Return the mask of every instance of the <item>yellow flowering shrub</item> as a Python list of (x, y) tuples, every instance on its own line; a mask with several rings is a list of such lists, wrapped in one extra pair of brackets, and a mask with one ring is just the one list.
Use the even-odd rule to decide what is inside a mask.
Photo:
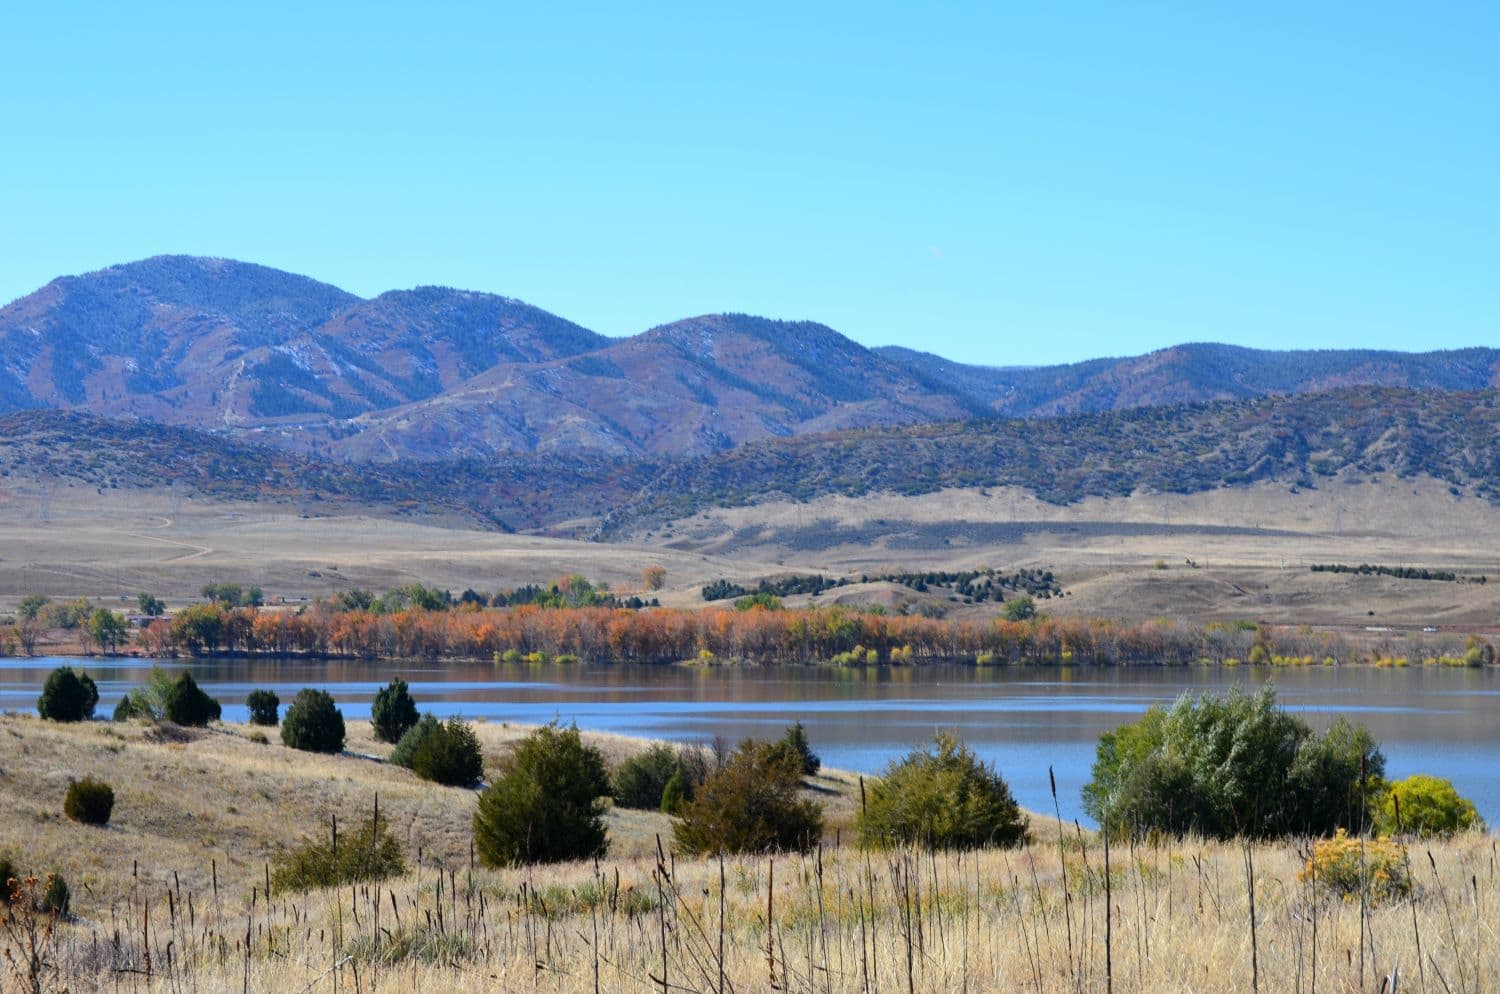
[(1401, 848), (1388, 839), (1363, 839), (1348, 836), (1345, 830), (1339, 829), (1333, 837), (1312, 843), (1311, 855), (1297, 876), (1299, 881), (1312, 881), (1318, 892), (1340, 896), (1348, 900), (1366, 890), (1372, 902), (1404, 896), (1411, 892), (1412, 884)]

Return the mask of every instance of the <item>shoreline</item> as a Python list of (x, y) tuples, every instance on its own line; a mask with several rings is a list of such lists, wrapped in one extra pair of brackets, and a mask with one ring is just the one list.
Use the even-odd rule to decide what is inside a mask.
[(87, 652), (76, 642), (48, 645), (46, 653), (0, 655), (0, 666), (11, 661), (44, 662), (48, 660), (105, 661), (133, 660), (148, 663), (186, 663), (225, 661), (306, 661), (336, 663), (398, 663), (609, 667), (626, 666), (697, 669), (916, 669), (947, 666), (977, 669), (1155, 669), (1240, 668), (1254, 671), (1316, 668), (1500, 670), (1500, 658), (1488, 663), (1474, 663), (1452, 656), (1419, 657), (1397, 656), (1350, 660), (1331, 657), (1273, 657), (1264, 661), (1201, 658), (1189, 660), (1165, 659), (1156, 661), (1061, 658), (1033, 658), (982, 662), (970, 654), (914, 659), (910, 661), (883, 659), (872, 662), (841, 661), (834, 659), (784, 660), (759, 660), (743, 658), (685, 659), (650, 661), (635, 659), (579, 658), (566, 654), (548, 658), (487, 659), (462, 655), (353, 654), (328, 652), (274, 652), (237, 650), (207, 653)]

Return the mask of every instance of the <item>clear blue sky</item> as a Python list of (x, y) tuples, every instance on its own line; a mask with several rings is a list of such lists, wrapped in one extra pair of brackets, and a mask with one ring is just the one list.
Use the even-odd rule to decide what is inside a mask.
[(867, 344), (905, 344), (973, 362), (1043, 364), (1207, 339), (1270, 347), (1451, 347), (1500, 341), (1500, 3), (686, 4), (65, 4), (22, 1), (7, 8), (0, 71), (0, 299), (11, 300), (61, 275), (164, 252), (229, 256), (314, 276), (364, 295), (431, 282), (515, 295), (607, 334), (626, 334), (681, 317), (724, 309), (822, 321)]

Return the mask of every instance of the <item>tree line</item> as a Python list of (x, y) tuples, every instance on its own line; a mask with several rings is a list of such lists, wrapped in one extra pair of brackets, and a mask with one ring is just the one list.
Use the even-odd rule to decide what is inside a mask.
[(966, 661), (981, 665), (1054, 664), (1122, 665), (1191, 663), (1301, 665), (1409, 660), (1478, 666), (1494, 662), (1494, 647), (1474, 636), (1462, 643), (1455, 635), (1361, 638), (1328, 631), (1238, 623), (1196, 625), (1174, 619), (1139, 622), (1037, 615), (1023, 619), (957, 620), (873, 613), (844, 607), (772, 610), (587, 607), (430, 610), (414, 608), (383, 613), (319, 602), (297, 612), (228, 607), (221, 603), (192, 605), (168, 620), (154, 620), (141, 631), (137, 644), (150, 655), (234, 653), (389, 658), (672, 663), (685, 661), (778, 664), (833, 661), (866, 665)]

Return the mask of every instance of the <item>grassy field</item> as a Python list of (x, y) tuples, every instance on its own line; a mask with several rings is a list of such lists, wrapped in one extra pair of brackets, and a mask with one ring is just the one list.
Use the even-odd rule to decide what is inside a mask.
[[(251, 741), (246, 727), (220, 726), (182, 742), (140, 726), (59, 726), (24, 717), (0, 717), (0, 846), (37, 871), (60, 870), (73, 885), (77, 918), (43, 940), (42, 990), (99, 991), (592, 991), (1143, 991), (1375, 991), (1399, 968), (1401, 990), (1480, 991), (1500, 980), (1495, 838), (1480, 833), (1403, 852), (1415, 885), (1408, 898), (1331, 897), (1299, 874), (1305, 860), (1297, 842), (1238, 845), (1187, 841), (1115, 849), (1106, 857), (1097, 838), (1037, 817), (1028, 848), (967, 854), (869, 853), (833, 841), (813, 855), (696, 860), (656, 857), (656, 835), (671, 838), (661, 815), (611, 812), (612, 853), (603, 862), (499, 871), (472, 868), (467, 853), (472, 792), (434, 787), (386, 764), (366, 729), (353, 726), (349, 754), (321, 758)], [(369, 810), (376, 793), (413, 866), (410, 874), (377, 886), (264, 896), (264, 862), (276, 848), (325, 829), (329, 813), (350, 820)], [(83, 828), (60, 816), (67, 778), (84, 773), (112, 780), (120, 797), (109, 828)], [(836, 775), (814, 783), (845, 843), (858, 787)], [(520, 729), (480, 725), (481, 740), (494, 753)], [(640, 743), (590, 736), (615, 757)], [(13, 974), (0, 989), (28, 989)]]
[(174, 608), (197, 598), (202, 585), (222, 580), (262, 586), (269, 598), (293, 602), (359, 586), (380, 592), (417, 579), (458, 593), (470, 585), (488, 592), (580, 572), (622, 591), (639, 589), (644, 568), (657, 564), (668, 570), (669, 582), (687, 588), (735, 570), (731, 562), (695, 553), (633, 545), (614, 545), (476, 530), (443, 519), (401, 518), (324, 507), (316, 516), (302, 517), (289, 505), (185, 501), (176, 507), (169, 492), (75, 490), (55, 492), (43, 519), (35, 494), (0, 494), (0, 612), (28, 592), (41, 592), (57, 598), (84, 596), (118, 607), (144, 589), (164, 598)]
[[(664, 605), (701, 606), (700, 586), (718, 577), (746, 581), (789, 571), (844, 576), (930, 569), (1046, 567), (1054, 569), (1070, 596), (1045, 605), (1052, 612), (1140, 620), (1166, 615), (1193, 621), (1247, 619), (1286, 624), (1439, 626), (1457, 631), (1482, 630), (1500, 616), (1500, 584), (1461, 584), (1309, 572), (1312, 562), (1425, 566), (1500, 579), (1500, 510), (1473, 498), (1458, 499), (1430, 480), (1356, 484), (1327, 481), (1313, 492), (1266, 484), (1190, 495), (1143, 495), (1059, 507), (1011, 490), (953, 490), (916, 497), (877, 495), (713, 510), (616, 544), (480, 531), (441, 518), (393, 517), (322, 505), (304, 518), (294, 506), (173, 501), (170, 493), (59, 489), (47, 500), (45, 520), (37, 488), (0, 490), (0, 613), (28, 592), (89, 597), (118, 607), (145, 589), (180, 607), (210, 581), (230, 580), (261, 585), (270, 598), (296, 602), (356, 586), (382, 591), (415, 579), (452, 590), (495, 590), (579, 572), (624, 591), (638, 590), (643, 568), (658, 564), (667, 570)], [(864, 586), (842, 589), (828, 599), (900, 605), (911, 592)], [(960, 616), (996, 610), (943, 602), (935, 605)]]

